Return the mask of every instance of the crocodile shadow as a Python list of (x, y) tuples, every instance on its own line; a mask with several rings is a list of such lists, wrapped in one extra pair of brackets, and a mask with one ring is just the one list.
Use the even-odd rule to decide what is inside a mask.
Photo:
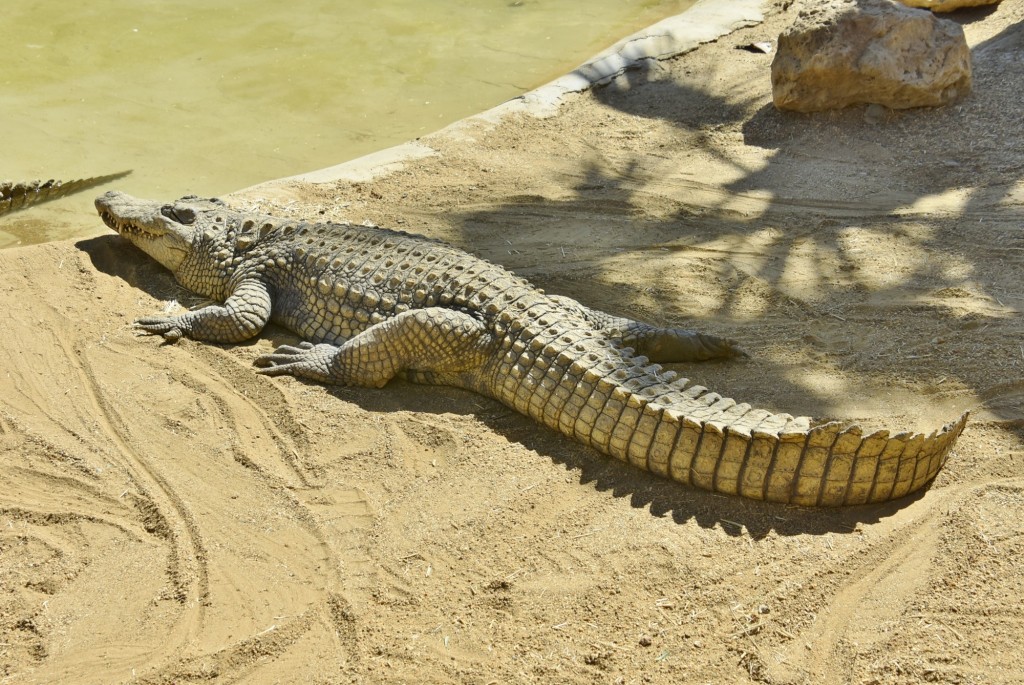
[(122, 237), (112, 234), (107, 234), (81, 240), (74, 243), (77, 248), (86, 254), (95, 268), (99, 271), (121, 279), (131, 286), (146, 293), (155, 299), (162, 301), (175, 300), (187, 307), (192, 307), (206, 300), (179, 285), (174, 279), (172, 274), (157, 263), (150, 257)]
[[(396, 379), (383, 389), (327, 387), (328, 392), (339, 400), (352, 403), (366, 411), (387, 413), (401, 410), (429, 414), (444, 413), (475, 417), (495, 434), (563, 467), (567, 475), (580, 485), (617, 498), (628, 498), (631, 507), (649, 510), (650, 515), (659, 518), (670, 517), (679, 525), (692, 520), (705, 529), (719, 527), (728, 535), (762, 540), (773, 532), (781, 536), (839, 534), (854, 533), (860, 526), (878, 522), (921, 499), (929, 487), (900, 499), (882, 504), (828, 508), (809, 508), (764, 502), (701, 490), (674, 482), (613, 459), (541, 425), (493, 400), (457, 388), (432, 387), (412, 393), (409, 384)], [(268, 331), (274, 343), (293, 344), (297, 339), (284, 331)]]

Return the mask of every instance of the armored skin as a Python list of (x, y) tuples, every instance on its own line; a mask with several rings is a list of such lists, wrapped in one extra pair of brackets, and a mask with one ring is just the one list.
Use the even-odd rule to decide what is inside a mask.
[(8, 181), (0, 182), (0, 216), (38, 204), (60, 198), (122, 178), (131, 172), (122, 172), (116, 174), (80, 179), (69, 181), (49, 180), (45, 181), (37, 180), (26, 182), (14, 182)]
[(442, 243), (401, 232), (349, 224), (309, 223), (235, 211), (220, 201), (188, 197), (166, 205), (111, 191), (95, 200), (103, 222), (169, 269), (184, 287), (223, 303), (173, 316), (150, 316), (137, 321), (139, 329), (174, 342), (181, 337), (230, 344), (255, 337), (270, 320), (291, 330), (306, 341), (257, 358), (258, 372), (344, 385), (380, 387), (399, 374), (412, 382), (458, 386), (492, 397), (543, 424), (615, 458), (688, 485), (751, 498), (809, 506), (838, 506), (892, 500), (919, 489), (934, 479), (964, 427), (967, 415), (929, 435), (879, 431), (865, 436), (860, 428), (771, 413), (721, 396), (663, 369), (658, 363), (699, 361), (743, 354), (732, 341), (695, 332), (656, 327), (593, 310), (569, 298), (547, 294), (507, 270)]

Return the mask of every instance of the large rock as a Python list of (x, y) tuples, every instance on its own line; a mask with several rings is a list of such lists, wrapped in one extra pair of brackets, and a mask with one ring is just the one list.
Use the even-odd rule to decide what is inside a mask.
[(810, 0), (793, 25), (779, 37), (777, 52), (772, 65), (773, 100), (777, 108), (807, 112), (840, 108), (858, 103), (877, 104), (896, 109), (949, 104), (968, 93), (971, 85), (971, 66), (970, 55), (962, 28), (952, 21), (935, 17), (929, 12), (903, 6), (889, 0), (832, 0), (826, 3)]
[(931, 10), (935, 12), (949, 12), (961, 8), (982, 6), (986, 5), (997, 4), (1001, 0), (899, 0), (903, 5)]

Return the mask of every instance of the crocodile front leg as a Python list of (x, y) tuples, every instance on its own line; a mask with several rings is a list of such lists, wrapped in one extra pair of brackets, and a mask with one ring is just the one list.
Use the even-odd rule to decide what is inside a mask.
[(184, 336), (194, 339), (222, 343), (242, 342), (257, 335), (269, 321), (272, 307), (271, 297), (267, 286), (259, 280), (250, 279), (242, 282), (222, 305), (215, 305), (173, 316), (153, 316), (141, 318), (135, 322), (137, 328), (147, 334), (161, 335), (171, 344)]
[(479, 368), (493, 351), (494, 338), (482, 322), (468, 314), (439, 307), (408, 311), (374, 325), (340, 345), (302, 343), (299, 347), (281, 346), (273, 353), (258, 357), (255, 361), (261, 374), (273, 376), (290, 375), (316, 381), (351, 386), (382, 387), (400, 371), (409, 370), (442, 374), (455, 374)]

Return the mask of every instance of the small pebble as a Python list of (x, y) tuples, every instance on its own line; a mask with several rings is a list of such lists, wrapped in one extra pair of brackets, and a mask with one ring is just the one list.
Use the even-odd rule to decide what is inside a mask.
[(888, 111), (886, 107), (876, 104), (869, 104), (865, 110), (864, 115), (864, 119), (867, 123), (876, 124), (884, 120)]

